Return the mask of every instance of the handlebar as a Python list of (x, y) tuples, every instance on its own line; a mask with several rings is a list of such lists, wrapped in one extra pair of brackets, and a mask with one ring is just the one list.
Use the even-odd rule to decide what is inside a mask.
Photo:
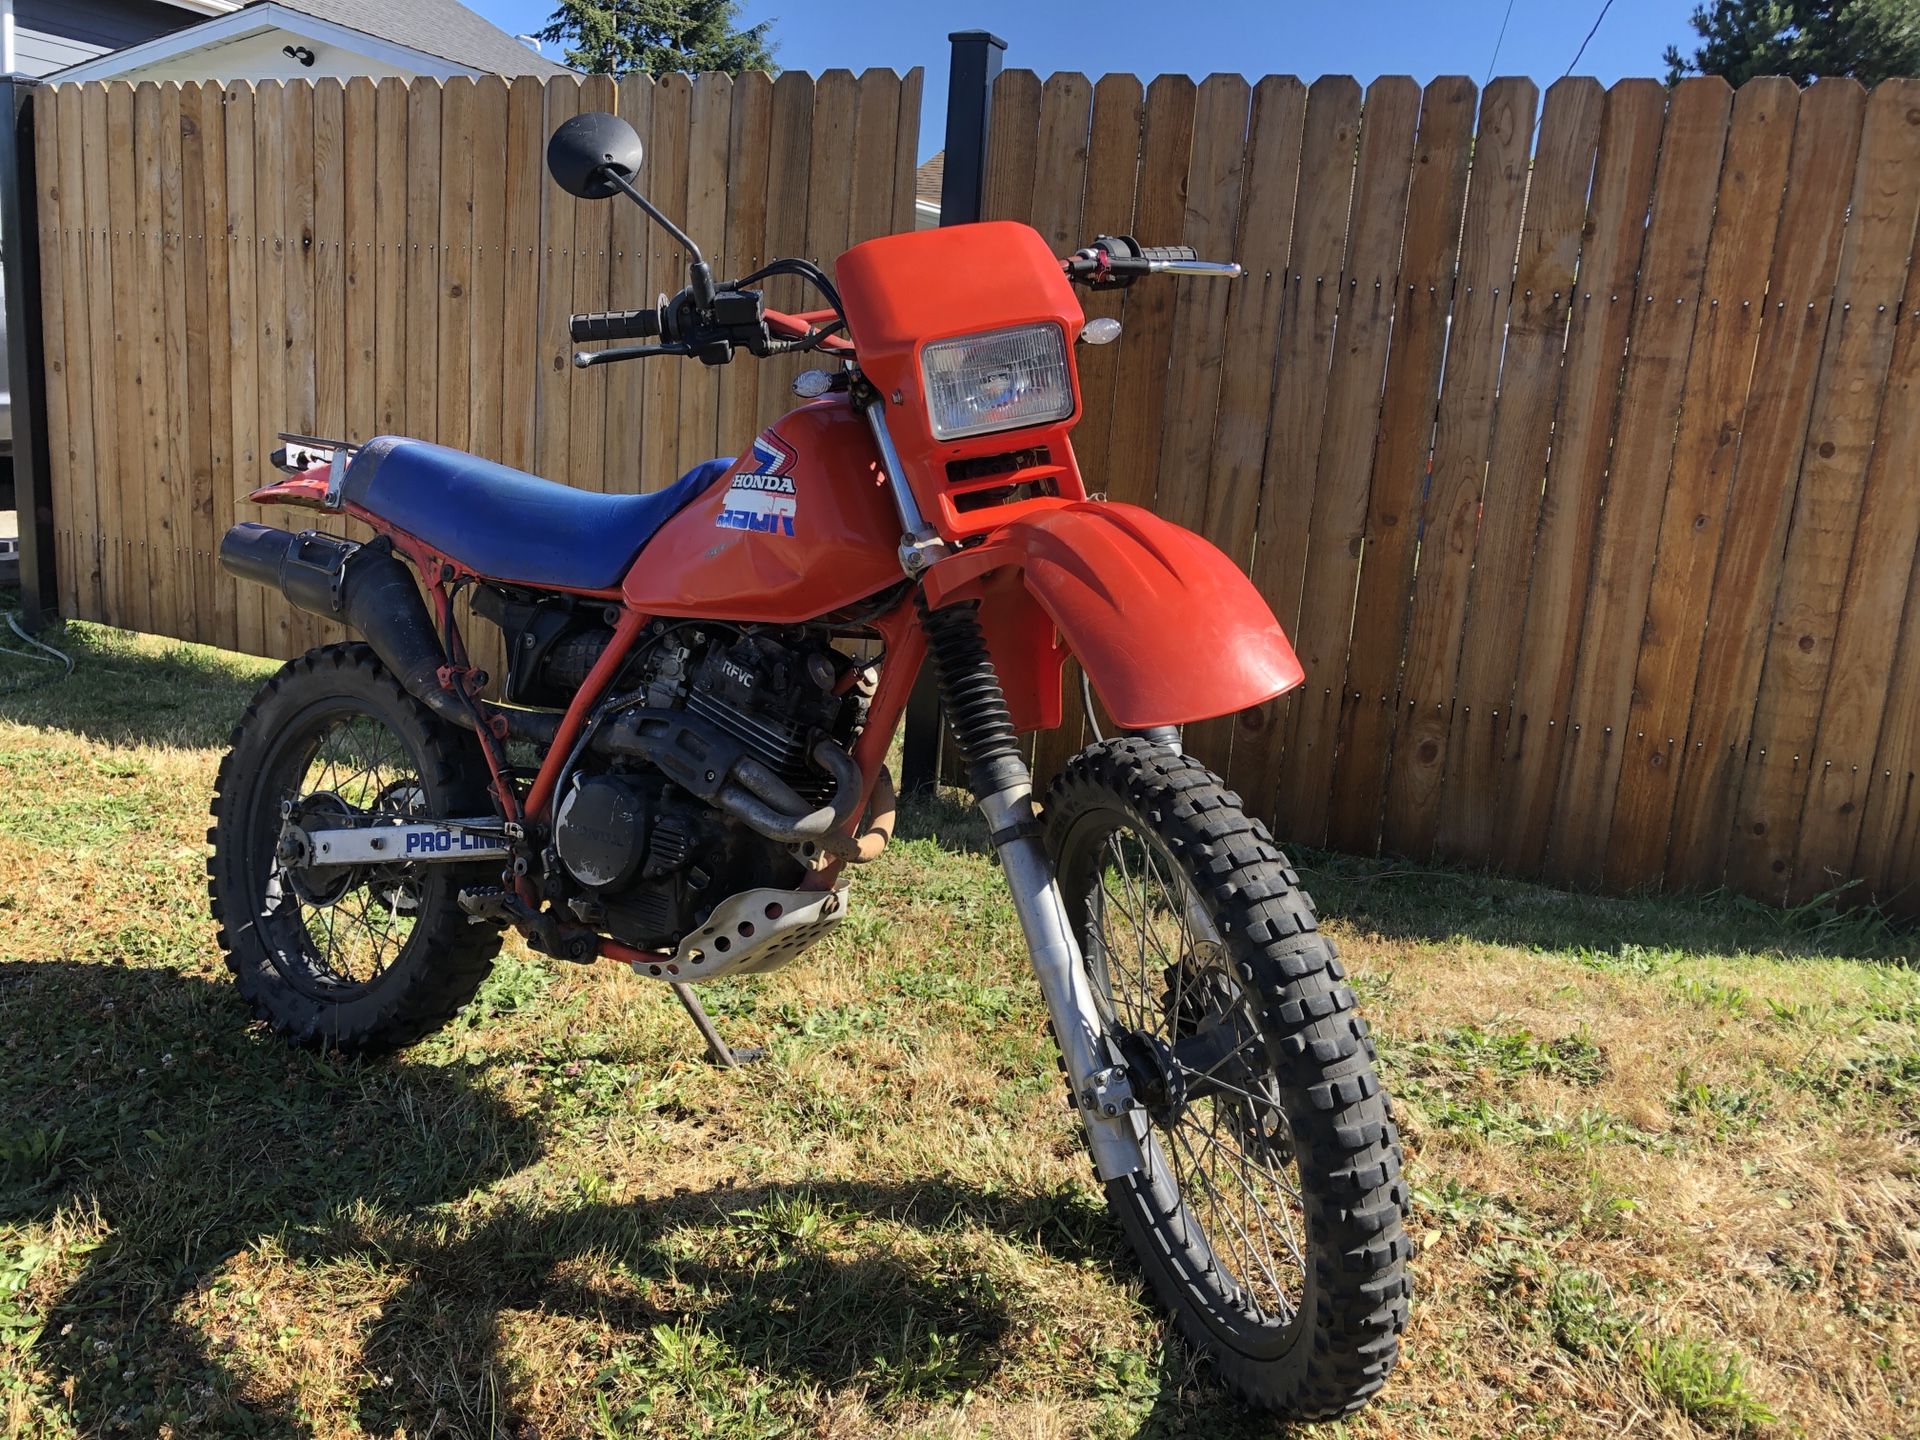
[(849, 356), (852, 346), (833, 331), (843, 328), (836, 311), (792, 316), (766, 309), (762, 294), (734, 282), (715, 289), (704, 301), (692, 286), (648, 309), (574, 314), (569, 317), (569, 334), (575, 342), (656, 339), (661, 343), (576, 351), (572, 361), (577, 368), (661, 355), (690, 356), (709, 366), (729, 364), (738, 349), (761, 357), (814, 350)]
[(654, 308), (575, 314), (569, 316), (569, 336), (575, 342), (649, 339), (660, 334), (659, 311)]
[[(760, 357), (816, 350), (846, 356), (853, 354), (837, 296), (826, 277), (805, 261), (783, 259), (738, 280), (717, 286), (702, 265), (693, 266), (695, 284), (649, 308), (570, 314), (567, 333), (577, 343), (658, 339), (659, 343), (576, 351), (573, 360), (578, 368), (657, 355), (692, 356), (708, 366), (729, 364), (738, 348)], [(1200, 260), (1192, 246), (1143, 247), (1131, 237), (1102, 236), (1061, 262), (1068, 279), (1096, 288), (1125, 287), (1144, 274), (1161, 273), (1232, 279), (1243, 272), (1237, 263)], [(794, 316), (767, 310), (761, 293), (746, 286), (771, 273), (803, 273), (825, 292), (834, 309)]]
[(1193, 248), (1186, 246), (1143, 247), (1131, 237), (1102, 236), (1061, 263), (1069, 279), (1092, 287), (1125, 287), (1146, 273), (1171, 273), (1218, 278), (1235, 278), (1243, 272), (1237, 263), (1200, 260)]

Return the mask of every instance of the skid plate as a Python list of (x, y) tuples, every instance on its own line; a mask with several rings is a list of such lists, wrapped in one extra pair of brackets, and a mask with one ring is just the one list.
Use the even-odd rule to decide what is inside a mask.
[(845, 916), (846, 886), (831, 891), (756, 889), (733, 895), (716, 906), (706, 923), (683, 938), (673, 955), (632, 962), (635, 973), (672, 982), (694, 982), (725, 976), (761, 973), (784, 966), (818, 941)]

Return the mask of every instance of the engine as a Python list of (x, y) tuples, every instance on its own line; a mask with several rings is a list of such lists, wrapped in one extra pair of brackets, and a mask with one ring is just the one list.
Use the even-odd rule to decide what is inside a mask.
[[(790, 850), (737, 823), (645, 760), (600, 760), (584, 749), (556, 804), (544, 879), (549, 898), (563, 903), (577, 919), (639, 948), (666, 948), (699, 926), (716, 903), (745, 888), (797, 886), (806, 868)], [(808, 801), (829, 796), (834, 784), (808, 755), (820, 736), (849, 746), (865, 719), (868, 673), (857, 660), (833, 647), (831, 634), (822, 627), (755, 629), (704, 621), (657, 621), (616, 681), (602, 723), (613, 725), (670, 715), (745, 752)], [(512, 702), (559, 708), (566, 703), (613, 637), (601, 608), (553, 598), (517, 598), (509, 592), (481, 591), (473, 607), (504, 630), (510, 655), (505, 695)]]

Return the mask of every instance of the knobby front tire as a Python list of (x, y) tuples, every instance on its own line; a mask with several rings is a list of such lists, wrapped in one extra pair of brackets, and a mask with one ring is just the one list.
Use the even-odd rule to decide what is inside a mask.
[(1331, 942), (1319, 933), (1311, 901), (1264, 826), (1246, 816), (1237, 797), (1199, 762), (1142, 739), (1125, 737), (1088, 747), (1071, 761), (1046, 796), (1047, 835), (1065, 900), (1101, 1003), (1130, 1057), (1129, 1072), (1170, 1076), (1148, 1092), (1147, 1171), (1106, 1184), (1108, 1201), (1155, 1293), (1191, 1347), (1211, 1358), (1228, 1387), (1254, 1406), (1293, 1419), (1329, 1418), (1357, 1408), (1382, 1386), (1395, 1362), (1409, 1307), (1407, 1203), (1397, 1131), (1373, 1066), (1374, 1049)]

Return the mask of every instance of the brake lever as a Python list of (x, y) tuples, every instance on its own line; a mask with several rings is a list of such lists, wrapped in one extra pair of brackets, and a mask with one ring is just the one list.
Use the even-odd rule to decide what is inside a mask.
[(585, 369), (597, 365), (618, 361), (664, 355), (687, 355), (693, 353), (692, 347), (679, 343), (620, 347), (596, 351), (576, 350), (572, 362), (575, 368)]

